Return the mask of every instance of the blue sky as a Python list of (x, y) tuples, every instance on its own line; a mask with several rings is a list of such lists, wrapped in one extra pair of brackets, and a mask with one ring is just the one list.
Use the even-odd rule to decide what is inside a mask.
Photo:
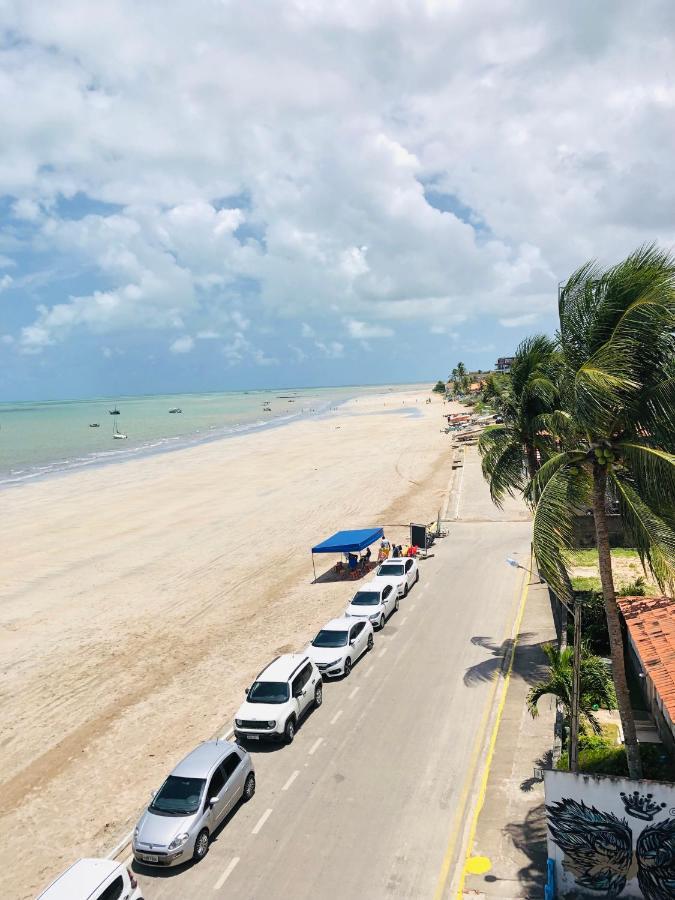
[(672, 159), (675, 10), (667, 1), (574, 3), (547, 8), (533, 0), (440, 3), (435, 0), (346, 0), (338, 5), (311, 0), (249, 3), (195, 1), (189, 9), (119, 0), (100, 6), (77, 0), (50, 5), (25, 0), (4, 4), (0, 20), (0, 330), (0, 400), (299, 385), (429, 380), (445, 376), (459, 358), (471, 367), (487, 369), (532, 330), (554, 332), (556, 285), (587, 258), (614, 261), (645, 240), (675, 244), (675, 183)]

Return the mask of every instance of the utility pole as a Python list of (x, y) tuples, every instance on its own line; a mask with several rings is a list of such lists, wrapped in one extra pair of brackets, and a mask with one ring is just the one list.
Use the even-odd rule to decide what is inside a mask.
[(578, 769), (579, 708), (580, 704), (581, 628), (581, 604), (579, 598), (575, 596), (574, 601), (574, 633), (573, 666), (570, 733), (569, 756), (569, 770), (576, 773)]

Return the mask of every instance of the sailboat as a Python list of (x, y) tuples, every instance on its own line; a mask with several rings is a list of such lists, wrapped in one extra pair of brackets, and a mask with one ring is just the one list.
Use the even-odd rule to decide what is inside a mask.
[(120, 415), (120, 413), (119, 409), (115, 406), (113, 409), (109, 410), (109, 414), (115, 416)]
[(127, 434), (120, 432), (117, 428), (117, 423), (114, 419), (113, 428), (113, 435), (112, 435), (114, 439), (127, 439)]

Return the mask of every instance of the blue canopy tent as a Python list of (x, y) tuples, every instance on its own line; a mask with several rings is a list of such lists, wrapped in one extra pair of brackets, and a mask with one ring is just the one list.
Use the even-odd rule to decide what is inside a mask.
[(382, 537), (384, 533), (382, 528), (368, 528), (360, 529), (339, 531), (312, 548), (312, 558), (314, 574), (314, 578), (316, 582), (316, 574), (314, 564), (314, 553), (350, 553), (359, 552)]

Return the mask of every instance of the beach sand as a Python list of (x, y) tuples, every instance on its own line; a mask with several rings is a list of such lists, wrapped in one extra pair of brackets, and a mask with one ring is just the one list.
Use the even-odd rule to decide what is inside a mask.
[[(0, 640), (2, 715), (0, 726), (0, 853), (4, 897), (28, 898), (77, 857), (104, 854), (132, 827), (140, 810), (174, 764), (200, 741), (228, 730), (245, 688), (264, 664), (279, 653), (301, 649), (325, 621), (341, 612), (353, 592), (355, 582), (313, 583), (310, 547), (340, 528), (384, 525), (389, 538), (405, 544), (408, 522), (436, 519), (451, 475), (449, 437), (440, 434), (442, 402), (425, 403), (429, 389), (428, 388), (358, 398), (328, 416), (166, 454), (57, 477), (2, 493), (3, 576), (0, 591)], [(317, 576), (335, 561), (317, 556)]]

